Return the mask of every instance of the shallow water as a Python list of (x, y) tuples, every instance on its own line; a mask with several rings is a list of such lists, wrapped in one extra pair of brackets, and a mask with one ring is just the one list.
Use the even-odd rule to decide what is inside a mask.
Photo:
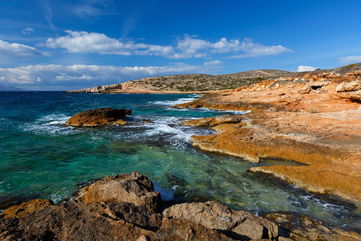
[[(88, 94), (70, 94), (59, 92), (0, 92), (0, 208), (15, 202), (36, 197), (49, 198), (56, 202), (69, 197), (82, 185), (92, 179), (134, 171), (138, 171), (153, 179), (164, 200), (217, 200), (238, 209), (245, 209), (255, 213), (284, 211), (304, 214), (337, 226), (357, 231), (361, 230), (361, 215), (353, 206), (345, 203), (327, 200), (288, 185), (281, 184), (276, 180), (246, 172), (252, 166), (277, 164), (277, 161), (269, 160), (260, 164), (253, 164), (241, 159), (207, 153), (195, 149), (188, 143), (192, 134), (210, 134), (209, 130), (178, 126), (179, 122), (184, 119), (221, 115), (227, 113), (205, 110), (178, 110), (170, 108), (173, 104), (191, 100), (195, 95), (118, 94), (114, 95)], [(133, 126), (115, 127), (96, 129), (79, 129), (68, 127), (62, 125), (70, 116), (80, 111), (99, 107), (132, 108), (134, 116), (130, 120)], [(143, 119), (151, 120), (155, 123), (141, 124)]]

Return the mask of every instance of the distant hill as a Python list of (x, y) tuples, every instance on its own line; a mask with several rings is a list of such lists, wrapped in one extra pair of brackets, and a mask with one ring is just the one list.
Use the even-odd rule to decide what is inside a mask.
[[(83, 89), (71, 91), (68, 92), (82, 92), (105, 93), (177, 93), (198, 92), (217, 91), (236, 88), (248, 85), (265, 80), (274, 79), (281, 77), (295, 76), (301, 73), (279, 70), (265, 69), (263, 70), (257, 70), (241, 72), (230, 74), (215, 75), (201, 74), (187, 74), (179, 75), (161, 76), (144, 78), (136, 80), (132, 80), (121, 83), (111, 85), (107, 85)], [(333, 72), (343, 74), (348, 72), (361, 70), (361, 64), (354, 64), (332, 69), (328, 69), (324, 70), (318, 69), (312, 72)]]
[(247, 85), (267, 79), (293, 75), (293, 72), (278, 70), (258, 70), (254, 71), (249, 71), (230, 74), (217, 75), (199, 74), (187, 74), (179, 75), (161, 76), (144, 78), (111, 85), (107, 85), (72, 91), (69, 92), (85, 92), (108, 93), (120, 93), (124, 92), (131, 93), (154, 92), (197, 92), (212, 91), (236, 88), (240, 86)]

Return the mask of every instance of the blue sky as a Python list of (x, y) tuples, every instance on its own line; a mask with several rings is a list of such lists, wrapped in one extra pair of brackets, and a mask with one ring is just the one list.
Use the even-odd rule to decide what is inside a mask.
[(212, 74), (229, 73), (257, 69), (309, 70), (313, 68), (331, 68), (351, 63), (361, 62), (361, 1), (357, 0), (246, 0), (134, 0), (130, 1), (114, 0), (0, 0), (0, 85), (19, 87), (31, 90), (65, 90), (113, 83), (147, 76), (189, 73), (207, 73)]

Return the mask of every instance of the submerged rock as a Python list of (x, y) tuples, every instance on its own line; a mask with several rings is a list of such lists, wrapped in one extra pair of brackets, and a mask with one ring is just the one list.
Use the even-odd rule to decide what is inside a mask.
[(99, 108), (101, 109), (89, 110), (82, 112), (80, 112), (71, 117), (65, 124), (65, 125), (77, 127), (98, 127), (110, 125), (126, 125), (127, 123), (125, 120), (126, 116), (132, 114), (131, 110), (125, 109)]

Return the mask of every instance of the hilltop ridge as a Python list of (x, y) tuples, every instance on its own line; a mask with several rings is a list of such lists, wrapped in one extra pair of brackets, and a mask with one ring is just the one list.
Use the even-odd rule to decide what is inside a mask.
[[(103, 93), (186, 93), (223, 91), (224, 90), (237, 88), (250, 85), (261, 81), (275, 79), (283, 77), (289, 77), (301, 75), (304, 73), (268, 69), (261, 69), (234, 73), (230, 74), (213, 75), (205, 74), (187, 74), (163, 76), (159, 76), (143, 78), (110, 85), (106, 85), (70, 91), (71, 93), (78, 92)], [(343, 74), (354, 71), (361, 70), (361, 64), (354, 64), (331, 69), (318, 69), (310, 73), (329, 72), (339, 74)]]

